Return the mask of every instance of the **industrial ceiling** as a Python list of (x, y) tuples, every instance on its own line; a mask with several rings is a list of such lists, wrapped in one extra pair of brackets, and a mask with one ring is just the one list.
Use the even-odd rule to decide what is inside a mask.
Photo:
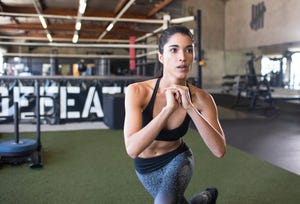
[(0, 46), (7, 46), (15, 43), (19, 44), (41, 42), (46, 43), (71, 43), (75, 44), (84, 43), (91, 43), (89, 44), (120, 42), (128, 43), (130, 36), (138, 38), (154, 31), (162, 26), (164, 14), (168, 14), (174, 18), (179, 18), (181, 15), (181, 8), (182, 0), (0, 0)]

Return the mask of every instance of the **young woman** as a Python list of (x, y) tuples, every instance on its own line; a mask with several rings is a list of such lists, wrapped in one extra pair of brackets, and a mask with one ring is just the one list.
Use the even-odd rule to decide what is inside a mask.
[[(184, 193), (191, 178), (194, 165), (194, 159), (191, 149), (184, 142), (182, 138), (186, 133), (189, 127), (190, 120), (192, 120), (197, 130), (207, 146), (216, 157), (222, 157), (226, 151), (226, 147), (225, 136), (219, 122), (215, 103), (210, 94), (186, 82), (193, 60), (193, 37), (187, 27), (177, 26), (166, 29), (161, 35), (159, 41), (159, 49), (158, 58), (163, 67), (163, 75), (158, 78), (132, 84), (128, 86), (125, 99), (125, 110), (124, 137), (126, 150), (129, 156), (134, 159), (136, 173), (139, 179), (146, 189), (154, 197), (154, 203), (161, 204), (169, 204), (196, 203), (196, 200), (201, 200), (204, 193), (200, 194), (189, 201), (184, 197)], [(216, 195), (211, 199), (211, 203), (215, 202)]]

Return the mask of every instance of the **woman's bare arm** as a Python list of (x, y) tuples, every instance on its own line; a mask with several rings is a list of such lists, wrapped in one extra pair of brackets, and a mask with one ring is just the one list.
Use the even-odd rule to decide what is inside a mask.
[(168, 118), (172, 113), (178, 104), (175, 100), (172, 91), (167, 91), (166, 94), (167, 100), (167, 104), (157, 116), (142, 129), (142, 116), (143, 106), (145, 105), (145, 101), (147, 97), (147, 88), (140, 84), (133, 84), (128, 86), (125, 98), (125, 112), (124, 131), (124, 135), (125, 145), (127, 153), (131, 158), (135, 158), (142, 152), (154, 141), (156, 137), (159, 133), (164, 127)]
[(193, 92), (193, 102), (191, 99), (188, 88), (185, 86), (175, 86), (171, 89), (175, 89), (180, 92), (181, 100), (181, 105), (187, 112), (190, 116), (194, 123), (199, 133), (203, 139), (205, 143), (211, 151), (216, 157), (222, 157), (226, 152), (226, 143), (225, 136), (219, 121), (218, 117), (217, 108), (213, 99), (211, 95), (195, 87), (192, 88)]

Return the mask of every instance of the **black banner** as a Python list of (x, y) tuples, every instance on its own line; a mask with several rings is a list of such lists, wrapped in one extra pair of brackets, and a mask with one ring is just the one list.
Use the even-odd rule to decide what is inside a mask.
[(103, 94), (110, 94), (123, 93), (126, 86), (131, 83), (148, 79), (150, 77), (111, 77), (107, 78), (91, 77), (87, 78), (83, 77), (79, 78), (69, 77), (34, 77), (30, 78), (22, 77), (0, 77), (0, 123), (9, 123), (13, 121), (14, 109), (14, 102), (18, 102), (19, 106), (19, 118), (21, 123), (30, 122), (35, 122), (35, 107), (36, 103), (35, 88), (35, 81), (38, 80), (40, 97), (40, 116), (42, 123), (53, 124), (57, 124), (70, 122), (89, 121), (101, 121), (104, 119), (103, 104)]

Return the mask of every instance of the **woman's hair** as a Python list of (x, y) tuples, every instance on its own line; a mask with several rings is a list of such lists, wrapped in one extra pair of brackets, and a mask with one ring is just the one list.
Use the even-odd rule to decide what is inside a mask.
[(162, 55), (164, 50), (163, 49), (164, 45), (168, 42), (169, 38), (175, 34), (178, 33), (188, 36), (193, 42), (193, 35), (187, 27), (183, 26), (172, 26), (174, 27), (170, 27), (163, 31), (160, 37), (159, 38), (159, 43), (158, 41), (159, 47), (159, 51)]

